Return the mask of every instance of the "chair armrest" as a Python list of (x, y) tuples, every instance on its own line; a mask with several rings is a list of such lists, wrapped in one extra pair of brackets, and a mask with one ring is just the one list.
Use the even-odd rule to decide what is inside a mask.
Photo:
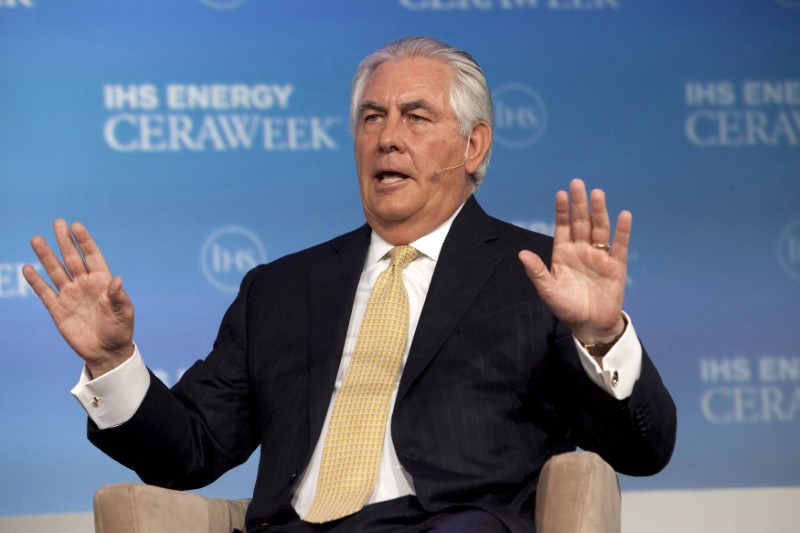
[[(244, 530), (244, 519), (249, 500), (231, 500), (208, 498), (196, 494), (178, 491), (137, 483), (120, 483), (105, 486), (97, 491), (94, 498), (94, 513), (96, 533), (182, 533), (189, 531), (196, 533), (226, 533), (236, 529)], [(552, 457), (544, 466), (537, 486), (535, 519), (537, 533), (619, 533), (621, 529), (621, 496), (617, 477), (613, 469), (596, 454), (589, 452), (571, 452)]]
[(621, 497), (618, 479), (612, 467), (596, 454), (591, 452), (571, 452), (554, 456), (546, 463), (541, 473), (537, 488), (535, 517), (537, 533), (619, 533), (621, 529)]
[(235, 528), (244, 530), (244, 519), (249, 500), (229, 500), (204, 497), (196, 494), (178, 491), (137, 483), (120, 483), (105, 486), (96, 492), (94, 498), (94, 513), (96, 533), (184, 533), (188, 531), (199, 533), (229, 533)]

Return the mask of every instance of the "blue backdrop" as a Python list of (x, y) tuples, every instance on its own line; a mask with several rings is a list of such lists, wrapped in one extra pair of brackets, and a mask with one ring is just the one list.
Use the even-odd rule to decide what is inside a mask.
[[(350, 81), (360, 58), (386, 42), (409, 34), (431, 35), (470, 51), (484, 68), (492, 90), (497, 116), (493, 161), (477, 199), (492, 214), (534, 230), (551, 231), (553, 194), (576, 176), (607, 191), (611, 210), (630, 209), (635, 216), (626, 307), (676, 399), (679, 411), (679, 441), (671, 466), (653, 479), (623, 479), (623, 489), (800, 486), (800, 43), (800, 0), (352, 0), (172, 0), (0, 0), (0, 480), (0, 515), (89, 510), (93, 491), (105, 483), (134, 479), (132, 474), (97, 451), (84, 439), (85, 415), (67, 392), (78, 379), (80, 361), (61, 340), (37, 298), (26, 287), (18, 270), (36, 260), (27, 243), (35, 233), (51, 237), (50, 221), (59, 216), (88, 225), (116, 274), (122, 274), (137, 311), (135, 338), (149, 364), (168, 383), (209, 350), (220, 319), (243, 273), (254, 265), (319, 242), (362, 224), (347, 121)], [(240, 497), (250, 495), (255, 471), (250, 463), (222, 478), (204, 493)]]

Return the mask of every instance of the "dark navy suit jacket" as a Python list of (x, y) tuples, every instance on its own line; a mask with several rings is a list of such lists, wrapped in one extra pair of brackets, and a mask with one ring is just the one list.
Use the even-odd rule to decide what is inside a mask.
[[(399, 460), (413, 478), (419, 504), (431, 513), (458, 506), (479, 507), (496, 515), (513, 531), (532, 530), (535, 487), (541, 467), (550, 456), (579, 447), (598, 452), (619, 472), (634, 475), (654, 474), (667, 464), (675, 444), (676, 408), (646, 352), (640, 377), (629, 400), (617, 401), (587, 379), (570, 334), (542, 302), (516, 255), (523, 249), (533, 250), (549, 263), (552, 240), (487, 216), (472, 197), (455, 219), (441, 251), (401, 380), (390, 429)], [(129, 423), (99, 432), (90, 422), (90, 439), (112, 457), (135, 470), (145, 482), (181, 489), (201, 487), (247, 459), (260, 445), (260, 464), (247, 526), (297, 520), (290, 503), (292, 485), (308, 464), (329, 406), (356, 291), (370, 241), (370, 228), (365, 226), (331, 241), (256, 268), (245, 277), (239, 295), (226, 313), (211, 354), (191, 368), (171, 392), (155, 377), (141, 406)]]

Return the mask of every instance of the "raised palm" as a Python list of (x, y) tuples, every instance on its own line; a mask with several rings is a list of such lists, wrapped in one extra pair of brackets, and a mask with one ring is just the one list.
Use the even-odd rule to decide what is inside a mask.
[(520, 252), (520, 258), (539, 294), (556, 316), (570, 327), (574, 335), (584, 343), (607, 342), (617, 336), (625, 326), (621, 313), (625, 290), (627, 257), (632, 219), (630, 212), (623, 211), (618, 218), (613, 244), (609, 249), (611, 230), (603, 192), (598, 190), (592, 192), (591, 198), (587, 197), (585, 186), (581, 180), (572, 180), (569, 194), (561, 190), (556, 196), (556, 215), (552, 261), (550, 271), (536, 254), (526, 251)]
[(112, 276), (102, 255), (85, 227), (79, 223), (73, 224), (71, 233), (64, 220), (57, 220), (54, 224), (54, 230), (63, 260), (63, 265), (42, 237), (34, 237), (30, 243), (55, 288), (51, 287), (31, 265), (23, 267), (23, 275), (46, 307), (59, 331), (66, 341), (86, 363), (91, 374), (96, 377), (117, 366), (133, 353), (132, 337), (134, 312), (130, 300), (121, 285), (121, 278)]

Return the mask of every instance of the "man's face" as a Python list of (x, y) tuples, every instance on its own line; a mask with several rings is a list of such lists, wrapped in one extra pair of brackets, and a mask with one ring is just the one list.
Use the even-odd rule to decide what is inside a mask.
[[(450, 67), (440, 61), (424, 58), (408, 58), (384, 63), (376, 69), (368, 80), (361, 100), (355, 130), (355, 158), (364, 212), (369, 225), (391, 244), (406, 244), (430, 232), (447, 219), (470, 194), (471, 189), (463, 163), (469, 141), (459, 133), (457, 120), (449, 102)], [(455, 168), (436, 173), (448, 167)]]

